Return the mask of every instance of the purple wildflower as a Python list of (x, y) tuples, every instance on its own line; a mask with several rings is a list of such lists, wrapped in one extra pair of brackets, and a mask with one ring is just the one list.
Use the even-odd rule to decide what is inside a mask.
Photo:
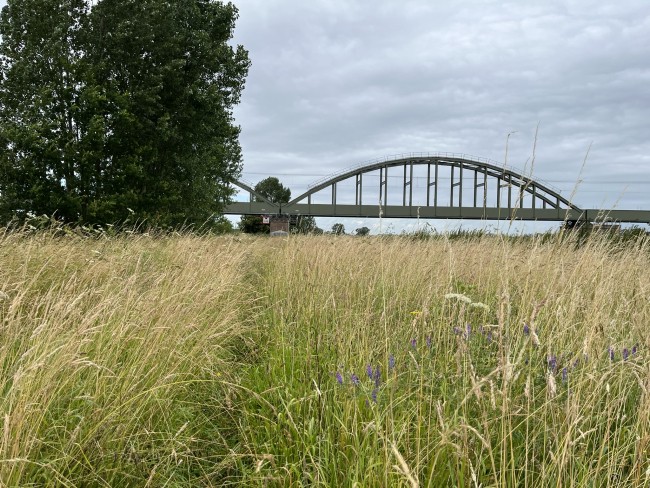
[(378, 387), (379, 387), (381, 381), (381, 377), (380, 368), (378, 364), (374, 373), (374, 378), (375, 386)]
[(492, 341), (492, 332), (490, 329), (487, 334), (487, 339), (488, 343)]
[(528, 324), (524, 324), (523, 331), (524, 335), (526, 335), (526, 336), (530, 334), (530, 328)]
[(467, 324), (466, 327), (466, 338), (469, 340), (472, 329), (471, 325), (469, 324)]
[(340, 372), (338, 370), (336, 373), (336, 380), (341, 386), (343, 383), (343, 378)]
[(460, 335), (461, 333), (461, 331), (459, 327), (454, 327), (453, 330), (455, 335)]
[(350, 377), (352, 382), (354, 386), (358, 386), (360, 385), (360, 381), (358, 376), (354, 373), (352, 373)]
[(374, 388), (371, 393), (371, 398), (374, 403), (377, 403), (377, 399), (378, 389), (376, 388)]
[(373, 369), (370, 363), (366, 367), (366, 371), (368, 378), (372, 380), (373, 378)]
[(636, 354), (638, 346), (638, 344), (635, 344), (632, 349), (632, 355)]
[(629, 350), (626, 348), (624, 348), (622, 352), (622, 354), (623, 360), (627, 360), (629, 356)]
[(580, 358), (576, 358), (574, 362), (573, 361), (572, 369), (574, 369), (578, 367), (579, 365)]
[(431, 348), (432, 341), (431, 336), (427, 336), (426, 338), (426, 342), (427, 348)]
[(412, 340), (411, 338), (410, 344), (413, 349), (415, 349), (417, 344), (416, 340), (414, 337)]
[(562, 370), (562, 381), (565, 382), (568, 380), (568, 371), (566, 367), (565, 366)]
[(389, 356), (388, 365), (389, 372), (393, 370), (395, 366), (395, 358), (392, 354)]
[(555, 371), (557, 368), (557, 360), (556, 356), (552, 355), (550, 355), (547, 360), (548, 362), (548, 366), (551, 371)]
[(615, 357), (615, 354), (614, 350), (610, 345), (608, 352), (609, 350), (609, 355), (610, 361), (614, 361)]

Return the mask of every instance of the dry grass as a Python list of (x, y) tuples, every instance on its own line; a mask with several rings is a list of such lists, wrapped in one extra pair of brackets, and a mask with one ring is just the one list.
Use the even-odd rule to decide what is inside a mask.
[(208, 459), (213, 466), (227, 443), (218, 437), (206, 438), (205, 433), (218, 428), (218, 419), (208, 418), (220, 410), (225, 399), (219, 384), (231, 377), (234, 341), (246, 331), (240, 311), (248, 298), (241, 276), (248, 248), (230, 239), (175, 238), (59, 239), (44, 235), (35, 237), (8, 236), (0, 245), (0, 288), (6, 296), (0, 305), (1, 328), (0, 371), (2, 437), (0, 441), (0, 478), (3, 486), (50, 485), (63, 486), (115, 486), (146, 481), (152, 486), (162, 485), (164, 481), (210, 479), (211, 474), (204, 471)]
[(616, 246), (602, 239), (585, 243), (500, 238), (450, 239), (295, 237), (285, 240), (194, 237), (88, 239), (6, 236), (0, 244), (1, 392), (0, 482), (5, 486), (220, 486), (228, 484), (263, 486), (639, 486), (650, 484), (650, 370), (648, 328), (650, 321), (650, 249), (646, 242)]

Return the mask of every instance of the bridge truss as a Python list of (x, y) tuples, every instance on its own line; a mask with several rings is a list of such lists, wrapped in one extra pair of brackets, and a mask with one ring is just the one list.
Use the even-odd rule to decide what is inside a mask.
[[(650, 223), (650, 211), (581, 209), (564, 197), (557, 190), (492, 161), (469, 156), (446, 153), (429, 154), (409, 154), (377, 161), (351, 169), (313, 184), (307, 191), (285, 204), (276, 204), (257, 194), (251, 185), (233, 180), (234, 185), (249, 193), (250, 202), (233, 202), (226, 209), (226, 214), (273, 214), (306, 215), (318, 217), (347, 217), (422, 218), (563, 221), (609, 221)], [(346, 191), (338, 191), (343, 184)]]

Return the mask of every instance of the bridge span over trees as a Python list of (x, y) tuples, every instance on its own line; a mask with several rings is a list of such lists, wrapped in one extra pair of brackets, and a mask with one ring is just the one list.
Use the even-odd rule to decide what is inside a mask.
[(487, 159), (452, 153), (417, 153), (382, 159), (350, 169), (312, 184), (307, 191), (287, 203), (280, 204), (272, 202), (256, 192), (250, 184), (235, 179), (231, 183), (249, 193), (249, 202), (233, 202), (225, 208), (225, 214), (239, 214), (298, 215), (318, 217), (408, 218), (567, 221), (650, 223), (650, 211), (582, 208), (563, 196), (554, 188)]

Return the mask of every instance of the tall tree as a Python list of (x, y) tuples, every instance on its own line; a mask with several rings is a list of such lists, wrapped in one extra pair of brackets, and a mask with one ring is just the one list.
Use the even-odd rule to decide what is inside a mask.
[(167, 225), (205, 221), (225, 203), (233, 192), (227, 182), (240, 172), (241, 158), (237, 128), (233, 123), (232, 108), (238, 102), (249, 65), (247, 53), (241, 46), (234, 48), (229, 45), (238, 11), (233, 5), (207, 0), (101, 0), (90, 9), (88, 0), (9, 0), (0, 19), (2, 77), (0, 81), (0, 218), (32, 212), (55, 214), (69, 221), (108, 222), (124, 220), (133, 209), (136, 217)]
[(78, 124), (84, 61), (83, 31), (87, 28), (88, 8), (84, 0), (10, 0), (3, 9), (0, 18), (0, 63), (2, 75), (0, 79), (0, 208), (5, 219), (13, 212), (23, 214), (29, 211), (48, 214), (73, 215), (78, 211), (78, 175), (81, 169), (80, 147), (88, 135)]

